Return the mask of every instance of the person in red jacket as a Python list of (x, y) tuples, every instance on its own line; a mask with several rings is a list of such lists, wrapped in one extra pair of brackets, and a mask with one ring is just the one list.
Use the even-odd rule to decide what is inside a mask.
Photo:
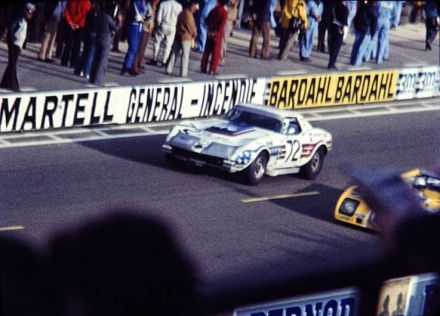
[(61, 59), (61, 64), (65, 66), (69, 64), (70, 68), (75, 66), (80, 54), (82, 39), (83, 41), (83, 31), (85, 26), (86, 18), (87, 14), (91, 8), (91, 2), (88, 0), (69, 0), (65, 9), (64, 16), (67, 26), (66, 33), (64, 39), (63, 51)]
[(207, 27), (208, 33), (207, 40), (205, 48), (201, 62), (201, 72), (208, 73), (208, 62), (210, 56), (211, 58), (209, 68), (209, 74), (216, 75), (218, 74), (217, 69), (220, 61), (222, 49), (222, 44), (225, 26), (227, 21), (228, 15), (226, 7), (228, 0), (219, 0), (216, 5), (214, 9), (210, 12), (205, 21)]

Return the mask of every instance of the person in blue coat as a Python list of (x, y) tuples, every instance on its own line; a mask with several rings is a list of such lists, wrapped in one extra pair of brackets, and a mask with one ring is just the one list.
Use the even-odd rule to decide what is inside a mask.
[(392, 14), (391, 23), (391, 29), (395, 29), (400, 23), (401, 16), (403, 5), (405, 1), (401, 1), (394, 1), (394, 5)]
[(378, 1), (378, 5), (377, 8), (378, 12), (377, 27), (377, 44), (376, 63), (381, 64), (387, 56), (386, 55), (388, 49), (389, 43), (389, 32), (391, 24), (391, 19), (393, 10), (394, 2), (392, 1)]
[(359, 1), (355, 0), (351, 0), (346, 2), (349, 10), (347, 30), (348, 31), (344, 33), (344, 42), (349, 32), (351, 33), (353, 20), (356, 14)]
[(306, 62), (310, 62), (310, 55), (313, 48), (313, 39), (315, 36), (318, 26), (320, 20), (323, 12), (323, 3), (319, 0), (308, 0), (307, 3), (308, 27), (306, 32), (301, 32), (300, 39), (300, 60)]
[(355, 40), (352, 47), (351, 55), (350, 60), (350, 64), (354, 66), (360, 66), (362, 62), (363, 57), (369, 45), (371, 38), (373, 38), (376, 32), (377, 24), (377, 13), (370, 0), (368, 3), (362, 2), (360, 3), (355, 16), (353, 20), (353, 25), (355, 32)]
[(205, 49), (206, 42), (207, 36), (207, 27), (205, 21), (210, 12), (215, 6), (217, 2), (217, 0), (201, 0), (200, 3), (200, 8), (198, 17), (197, 22), (197, 30), (196, 45), (195, 50), (201, 53), (203, 53)]
[(129, 74), (134, 76), (138, 74), (133, 70), (134, 60), (139, 46), (143, 24), (147, 14), (147, 5), (145, 0), (132, 0), (130, 5), (125, 23), (127, 30), (127, 35), (128, 49), (124, 59), (123, 66), (121, 71), (121, 75)]

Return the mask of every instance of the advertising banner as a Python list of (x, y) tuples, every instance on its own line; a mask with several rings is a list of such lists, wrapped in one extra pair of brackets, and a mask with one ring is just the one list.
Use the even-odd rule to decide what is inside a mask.
[[(378, 303), (376, 316), (424, 316), (433, 315), (440, 310), (440, 291), (438, 274), (429, 273), (428, 274), (414, 275), (390, 280), (385, 282), (381, 290)], [(360, 301), (359, 292), (356, 288), (348, 288), (344, 289), (340, 289), (329, 292), (287, 299), (250, 306), (237, 308), (234, 312), (234, 316), (356, 316)]]
[(37, 130), (95, 125), (158, 122), (188, 118), (205, 117), (224, 114), (235, 104), (241, 102), (262, 104), (264, 91), (266, 84), (266, 79), (232, 79), (217, 81), (125, 87), (107, 89), (103, 88), (68, 91), (60, 91), (33, 93), (7, 94), (0, 96), (0, 132), (11, 132), (23, 130)]
[(360, 71), (353, 72), (305, 75), (290, 77), (273, 77), (268, 84), (268, 96), (265, 103), (266, 105), (286, 109), (299, 109), (328, 106), (391, 101), (395, 99), (396, 87), (399, 71), (396, 69), (392, 70)]
[(399, 78), (397, 84), (396, 99), (400, 100), (418, 98), (424, 98), (438, 96), (440, 95), (440, 68), (436, 66), (432, 66), (428, 67), (418, 67), (401, 69), (399, 72)]
[(292, 299), (288, 299), (257, 306), (240, 308), (234, 311), (234, 316), (308, 316), (354, 316), (357, 300), (357, 291), (353, 288), (348, 288), (346, 289), (342, 289), (329, 293), (324, 293)]

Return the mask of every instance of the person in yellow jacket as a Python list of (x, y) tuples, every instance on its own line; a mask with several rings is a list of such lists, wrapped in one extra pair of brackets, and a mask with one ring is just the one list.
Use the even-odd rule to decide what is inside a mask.
[(278, 59), (283, 60), (287, 59), (295, 40), (295, 36), (299, 30), (304, 31), (308, 28), (307, 9), (307, 5), (305, 0), (287, 0), (282, 10), (281, 15), (281, 24), (280, 41)]

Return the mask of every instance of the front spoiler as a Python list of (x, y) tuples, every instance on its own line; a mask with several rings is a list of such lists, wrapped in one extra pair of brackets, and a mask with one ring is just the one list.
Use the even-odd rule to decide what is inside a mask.
[(246, 166), (237, 164), (230, 160), (219, 157), (210, 156), (188, 151), (182, 149), (174, 150), (174, 148), (168, 144), (162, 144), (162, 150), (163, 152), (170, 155), (174, 158), (184, 162), (188, 164), (193, 165), (199, 167), (211, 167), (232, 173), (240, 172), (246, 168)]

